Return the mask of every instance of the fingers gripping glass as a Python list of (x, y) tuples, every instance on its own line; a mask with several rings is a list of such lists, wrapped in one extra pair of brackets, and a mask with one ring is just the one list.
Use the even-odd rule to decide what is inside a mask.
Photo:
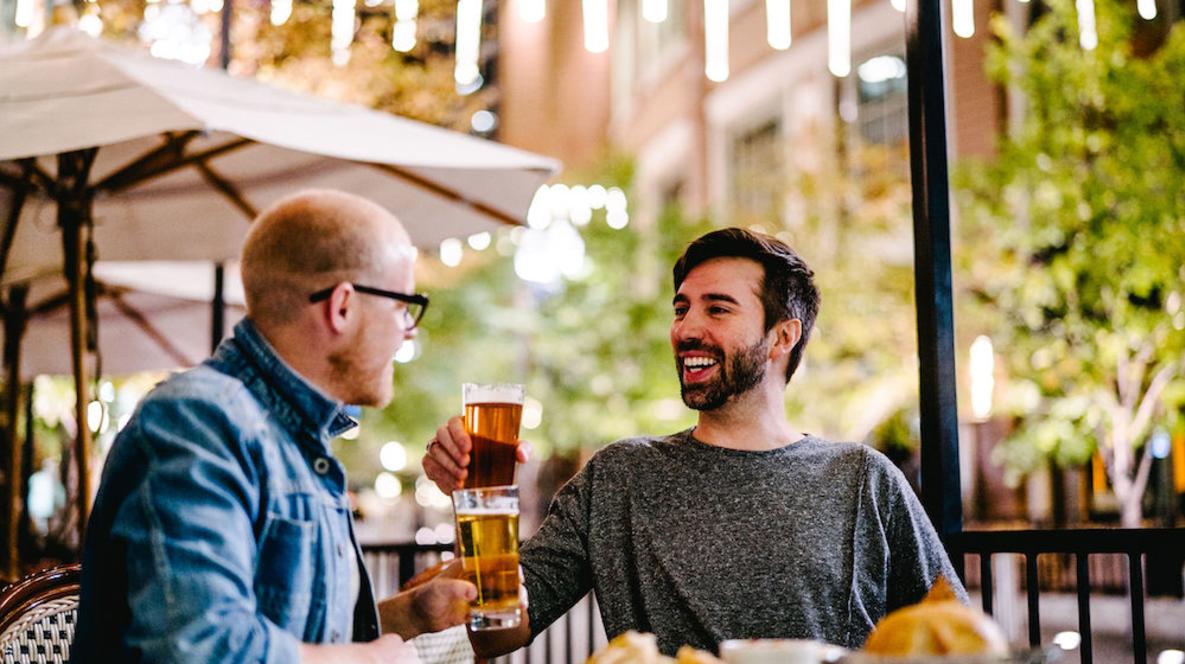
[[(417, 327), (429, 304), (429, 299), (426, 295), (418, 294), (409, 294), (392, 291), (351, 283), (355, 290), (362, 293), (393, 299), (405, 303), (407, 307), (406, 314), (409, 330)], [(333, 286), (313, 293), (309, 297), (309, 302), (314, 303), (327, 299), (337, 286)]]

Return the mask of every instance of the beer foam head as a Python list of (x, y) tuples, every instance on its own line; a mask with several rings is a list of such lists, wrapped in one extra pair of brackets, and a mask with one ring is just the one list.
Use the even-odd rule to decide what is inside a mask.
[(484, 403), (500, 403), (523, 404), (525, 396), (524, 385), (507, 383), (495, 384), (486, 384), (464, 383), (463, 388), (463, 404)]

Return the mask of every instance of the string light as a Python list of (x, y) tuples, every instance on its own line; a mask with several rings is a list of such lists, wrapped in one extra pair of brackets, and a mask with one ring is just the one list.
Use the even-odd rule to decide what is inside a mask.
[(546, 4), (545, 0), (519, 0), (520, 17), (526, 22), (531, 23), (537, 23), (542, 21), (546, 15)]
[(662, 23), (668, 18), (668, 0), (643, 0), (642, 5), (642, 13), (644, 20), (653, 23)]
[(409, 52), (415, 47), (416, 41), (417, 18), (419, 7), (418, 0), (395, 0), (394, 6), (395, 20), (392, 31), (392, 48), (399, 52)]
[(456, 59), (454, 77), (459, 86), (472, 86), (479, 78), (478, 60), (480, 48), (480, 36), (482, 24), (482, 0), (458, 0), (456, 18)]
[(96, 5), (92, 3), (88, 3), (88, 5), (78, 22), (78, 29), (92, 37), (98, 38), (101, 34), (103, 30), (103, 24), (100, 12)]
[(786, 50), (791, 46), (792, 38), (791, 1), (787, 0), (766, 0), (767, 22), (767, 40), (770, 46), (777, 50)]
[(728, 0), (704, 0), (705, 64), (705, 74), (710, 81), (721, 82), (727, 80), (729, 73), (729, 9)]
[(292, 0), (271, 0), (270, 19), (271, 24), (275, 26), (283, 25), (290, 18), (292, 11)]
[(443, 241), (439, 248), (439, 256), (442, 263), (449, 267), (456, 267), (462, 262), (464, 248), (461, 241), (455, 238), (448, 238)]
[(35, 0), (18, 0), (15, 12), (15, 24), (19, 27), (24, 28), (28, 28), (32, 25), (35, 11)]
[(1158, 14), (1157, 8), (1155, 0), (1138, 0), (1137, 5), (1139, 15), (1146, 20), (1152, 20), (1156, 18)]
[(1096, 28), (1095, 6), (1093, 0), (1076, 0), (1076, 7), (1078, 15), (1079, 25), (1079, 39), (1081, 47), (1086, 50), (1091, 51), (1097, 47), (1098, 43), (1098, 38)]
[(846, 77), (851, 71), (851, 0), (828, 0), (828, 66), (831, 73), (837, 77)]
[(333, 62), (337, 67), (345, 66), (350, 60), (350, 47), (354, 39), (355, 21), (356, 15), (355, 0), (333, 0), (331, 19), (331, 41)]
[(958, 36), (964, 38), (969, 38), (973, 36), (975, 32), (974, 7), (973, 0), (952, 0), (952, 25), (954, 33)]
[(970, 348), (970, 366), (972, 411), (975, 418), (982, 421), (991, 415), (994, 387), (994, 353), (992, 343), (989, 337), (982, 335), (975, 339)]
[(602, 53), (608, 50), (609, 43), (608, 30), (608, 13), (607, 0), (583, 0), (583, 16), (585, 49), (591, 53)]
[[(904, 13), (906, 9), (906, 0), (890, 0), (893, 8), (900, 12)], [(1026, 1), (1022, 0), (1020, 1)]]

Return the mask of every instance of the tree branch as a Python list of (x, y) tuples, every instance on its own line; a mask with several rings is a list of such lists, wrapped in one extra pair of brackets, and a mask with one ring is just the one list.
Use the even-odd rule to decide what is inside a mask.
[(1130, 438), (1133, 443), (1143, 437), (1145, 429), (1149, 426), (1152, 415), (1160, 402), (1160, 397), (1170, 381), (1175, 376), (1177, 369), (1176, 363), (1172, 362), (1161, 368), (1154, 377), (1146, 391), (1131, 425), (1131, 434)]
[[(1149, 477), (1153, 458), (1150, 443), (1144, 446), (1143, 452), (1132, 488), (1134, 496), (1142, 497)], [(1140, 498), (1133, 498), (1137, 500)]]
[(1130, 366), (1129, 359), (1129, 353), (1125, 344), (1120, 351), (1117, 358), (1117, 369), (1116, 373), (1117, 383), (1117, 390), (1119, 397), (1119, 402), (1126, 407), (1130, 408), (1134, 406), (1134, 398), (1130, 396), (1133, 389), (1129, 375)]

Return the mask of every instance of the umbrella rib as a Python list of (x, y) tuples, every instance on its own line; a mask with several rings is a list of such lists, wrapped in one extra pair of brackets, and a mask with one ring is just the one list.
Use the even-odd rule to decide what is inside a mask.
[(95, 191), (105, 191), (113, 193), (128, 188), (155, 177), (161, 176), (184, 167), (209, 160), (245, 146), (251, 145), (255, 142), (245, 138), (230, 141), (202, 152), (185, 157), (151, 168), (128, 174), (123, 178), (116, 180), (106, 178), (95, 186)]
[(388, 164), (369, 162), (363, 162), (368, 165), (395, 177), (409, 182), (442, 197), (467, 206), (505, 225), (516, 226), (521, 225), (520, 220), (488, 205), (470, 199), (454, 190), (395, 166)]
[(117, 308), (149, 337), (168, 355), (181, 366), (192, 366), (196, 363), (191, 360), (185, 354), (168, 340), (156, 327), (152, 325), (142, 313), (124, 301), (121, 293), (114, 290), (111, 294), (111, 299)]
[(53, 296), (45, 299), (35, 305), (28, 307), (28, 313), (31, 318), (47, 314), (54, 310), (66, 305), (70, 299), (69, 291), (63, 291)]
[(166, 157), (174, 158), (184, 153), (184, 149), (191, 140), (200, 134), (196, 131), (188, 131), (180, 134), (166, 133), (161, 135), (165, 139), (163, 144), (146, 152), (107, 176), (94, 186), (97, 191), (110, 187), (117, 189), (121, 187), (121, 183), (128, 181), (133, 184), (142, 172), (155, 167), (167, 166), (169, 161), (161, 161)]
[(36, 165), (34, 158), (21, 159), (22, 175), (14, 188), (13, 199), (9, 211), (0, 248), (0, 275), (5, 274), (21, 213), (31, 184), (32, 174)]
[(196, 167), (206, 181), (247, 216), (249, 220), (253, 220), (258, 214), (257, 210), (248, 202), (237, 188), (217, 172), (206, 162), (199, 162)]
[(49, 175), (41, 166), (34, 161), (32, 172), (33, 179), (40, 188), (45, 191), (48, 196), (57, 199), (60, 194), (59, 189), (54, 178)]

